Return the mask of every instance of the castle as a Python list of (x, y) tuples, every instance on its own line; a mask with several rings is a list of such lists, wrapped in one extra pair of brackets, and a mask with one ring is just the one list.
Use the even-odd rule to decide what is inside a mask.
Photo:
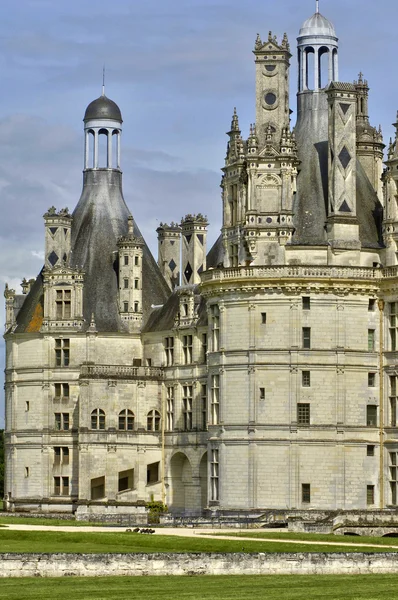
[(315, 14), (303, 23), (298, 36), (298, 119), (293, 131), (290, 124), (289, 68), (292, 55), (287, 37), (257, 36), (254, 47), (256, 120), (247, 139), (242, 137), (237, 114), (232, 117), (222, 181), (222, 224), (220, 237), (208, 253), (206, 247), (207, 218), (201, 214), (186, 215), (180, 223), (162, 224), (158, 229), (159, 251), (156, 263), (123, 199), (121, 157), (122, 116), (119, 107), (104, 94), (87, 107), (84, 118), (85, 151), (82, 195), (73, 213), (51, 207), (45, 215), (45, 265), (36, 279), (22, 282), (23, 295), (6, 287), (6, 463), (5, 506), (11, 511), (73, 512), (77, 515), (136, 514), (149, 500), (163, 501), (174, 514), (257, 514), (267, 509), (362, 510), (397, 506), (398, 458), (397, 396), (398, 258), (398, 139), (389, 146), (384, 171), (382, 134), (368, 122), (368, 82), (361, 76), (351, 84), (338, 80), (338, 41), (333, 25), (319, 13), (318, 2)]

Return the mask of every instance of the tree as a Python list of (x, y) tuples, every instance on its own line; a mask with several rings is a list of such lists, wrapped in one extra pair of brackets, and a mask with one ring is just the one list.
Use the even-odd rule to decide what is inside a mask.
[(5, 471), (4, 464), (4, 430), (0, 430), (0, 501), (3, 499), (4, 495), (4, 469)]

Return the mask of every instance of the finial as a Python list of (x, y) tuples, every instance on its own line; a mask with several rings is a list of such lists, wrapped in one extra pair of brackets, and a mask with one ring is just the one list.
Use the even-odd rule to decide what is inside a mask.
[(316, 13), (319, 13), (319, 0), (316, 0)]
[(105, 96), (105, 64), (103, 67), (103, 74), (102, 91), (102, 96)]

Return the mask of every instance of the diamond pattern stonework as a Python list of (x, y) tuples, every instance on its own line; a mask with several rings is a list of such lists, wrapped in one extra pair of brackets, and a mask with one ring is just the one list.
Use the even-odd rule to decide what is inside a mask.
[(346, 147), (344, 146), (341, 151), (339, 155), (339, 159), (344, 169), (346, 169), (348, 165), (351, 160), (351, 156)]

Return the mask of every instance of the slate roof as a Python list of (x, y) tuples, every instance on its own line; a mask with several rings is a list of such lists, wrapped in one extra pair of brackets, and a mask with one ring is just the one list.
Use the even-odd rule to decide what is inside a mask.
[(84, 121), (100, 119), (108, 119), (117, 121), (122, 123), (122, 117), (120, 109), (116, 103), (104, 95), (103, 95), (98, 98), (90, 103), (86, 109), (84, 117)]

